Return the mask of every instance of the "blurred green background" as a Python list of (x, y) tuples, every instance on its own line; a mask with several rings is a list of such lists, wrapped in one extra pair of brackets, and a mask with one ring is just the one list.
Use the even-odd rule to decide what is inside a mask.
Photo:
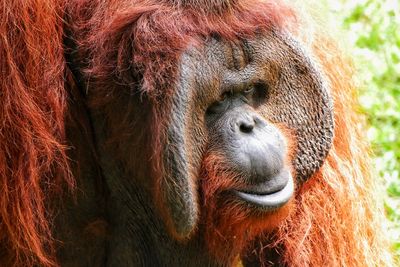
[(385, 185), (385, 210), (390, 221), (388, 228), (396, 256), (400, 260), (400, 0), (355, 0), (351, 1), (335, 0), (326, 0), (322, 2), (329, 11), (335, 27), (340, 27), (346, 38), (345, 49), (350, 52), (355, 64), (357, 71), (356, 81), (360, 88), (360, 103), (363, 111), (366, 115), (370, 128), (366, 134), (371, 143), (374, 154), (374, 163), (379, 177)]

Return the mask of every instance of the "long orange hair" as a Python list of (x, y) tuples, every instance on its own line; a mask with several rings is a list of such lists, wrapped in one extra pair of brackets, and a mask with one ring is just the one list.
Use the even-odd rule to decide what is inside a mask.
[(61, 5), (56, 1), (34, 0), (30, 1), (18, 0), (14, 1), (0, 0), (0, 192), (0, 266), (31, 266), (37, 264), (48, 266), (54, 265), (54, 249), (52, 243), (50, 220), (50, 211), (48, 207), (49, 195), (56, 190), (61, 189), (63, 180), (70, 185), (74, 184), (69, 174), (64, 142), (64, 120), (66, 93), (64, 87), (64, 60), (62, 42), (62, 34)]

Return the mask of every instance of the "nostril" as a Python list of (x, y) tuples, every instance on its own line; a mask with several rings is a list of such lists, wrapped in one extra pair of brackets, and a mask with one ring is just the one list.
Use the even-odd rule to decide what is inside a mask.
[(240, 131), (244, 133), (251, 133), (253, 131), (254, 127), (254, 123), (246, 122), (242, 121), (241, 123), (240, 121), (239, 127)]

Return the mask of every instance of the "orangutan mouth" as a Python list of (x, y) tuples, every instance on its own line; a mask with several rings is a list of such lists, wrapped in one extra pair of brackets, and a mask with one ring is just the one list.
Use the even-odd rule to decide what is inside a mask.
[[(274, 190), (259, 191), (251, 190), (251, 188), (243, 190), (234, 190), (235, 195), (243, 201), (256, 206), (265, 210), (273, 210), (281, 207), (287, 203), (290, 200), (294, 193), (294, 184), (292, 176), (289, 172), (282, 172), (277, 180), (282, 180), (281, 176), (284, 175), (286, 176), (286, 182), (283, 184), (278, 184), (276, 185)], [(261, 185), (257, 185), (258, 188), (274, 188), (269, 185), (275, 180), (270, 180), (265, 182), (266, 186)]]

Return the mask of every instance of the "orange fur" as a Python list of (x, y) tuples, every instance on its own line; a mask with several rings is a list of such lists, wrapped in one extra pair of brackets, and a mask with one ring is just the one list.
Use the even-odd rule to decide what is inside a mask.
[(56, 265), (53, 259), (54, 249), (52, 243), (49, 206), (47, 201), (52, 191), (61, 189), (63, 178), (72, 186), (74, 182), (70, 179), (64, 144), (64, 116), (65, 110), (64, 67), (63, 49), (61, 44), (62, 36), (62, 22), (60, 17), (61, 5), (55, 1), (18, 0), (14, 1), (0, 0), (0, 266), (32, 266), (36, 264), (47, 266)]

